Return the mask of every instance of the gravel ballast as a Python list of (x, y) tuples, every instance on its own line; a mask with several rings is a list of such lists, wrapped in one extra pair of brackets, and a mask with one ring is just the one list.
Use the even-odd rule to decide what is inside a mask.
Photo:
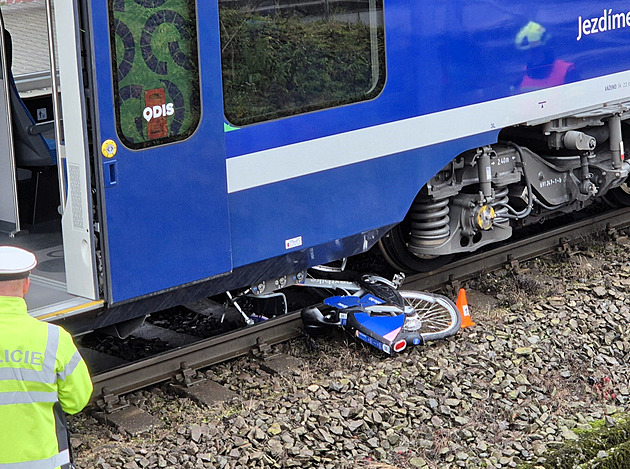
[[(206, 408), (173, 393), (168, 383), (131, 395), (128, 400), (163, 422), (163, 426), (135, 437), (104, 424), (102, 415), (93, 407), (70, 419), (74, 457), (79, 468), (285, 468), (412, 468), (553, 466), (553, 451), (567, 447), (595, 424), (611, 428), (619, 426), (629, 398), (630, 300), (626, 292), (630, 282), (630, 239), (623, 233), (586, 240), (579, 246), (522, 264), (519, 268), (481, 275), (465, 285), (475, 326), (463, 330), (450, 339), (412, 348), (390, 358), (339, 333), (313, 339), (300, 338), (274, 349), (298, 359), (302, 365), (282, 374), (269, 373), (257, 358), (246, 357), (216, 366), (205, 374), (238, 395), (234, 399)], [(616, 449), (608, 448), (597, 452), (600, 462)], [(446, 292), (453, 299), (456, 291)]]

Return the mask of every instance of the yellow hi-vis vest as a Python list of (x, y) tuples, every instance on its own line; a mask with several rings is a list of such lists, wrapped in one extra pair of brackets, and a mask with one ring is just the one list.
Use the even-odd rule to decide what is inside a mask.
[(28, 315), (26, 305), (22, 298), (0, 296), (0, 469), (43, 469), (68, 468), (70, 459), (64, 412), (71, 414), (77, 413), (88, 403), (93, 388), (87, 368), (68, 332), (58, 326), (38, 321)]

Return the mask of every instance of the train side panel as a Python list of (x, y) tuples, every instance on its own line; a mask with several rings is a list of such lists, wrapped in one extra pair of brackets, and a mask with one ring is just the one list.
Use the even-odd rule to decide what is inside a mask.
[[(499, 129), (523, 122), (542, 120), (625, 99), (630, 95), (630, 60), (626, 52), (630, 44), (630, 9), (622, 2), (551, 2), (529, 1), (507, 5), (489, 1), (407, 2), (390, 1), (384, 6), (387, 80), (382, 93), (373, 100), (246, 126), (226, 134), (228, 178), (235, 266), (287, 253), (286, 241), (301, 237), (303, 244), (287, 250), (295, 250), (402, 221), (418, 191), (434, 174), (464, 150), (496, 142)], [(535, 90), (523, 86), (526, 67), (532, 62), (532, 50), (519, 43), (519, 33), (532, 21), (546, 30), (545, 55), (571, 64), (573, 71), (559, 86)], [(585, 33), (584, 20), (606, 24), (609, 30)]]
[[(148, 6), (132, 1), (91, 2), (99, 109), (99, 144), (103, 143), (103, 156), (98, 167), (103, 182), (106, 264), (111, 304), (205, 279), (264, 260), (286, 256), (299, 261), (287, 264), (285, 273), (366, 250), (375, 240), (355, 236), (389, 227), (403, 219), (420, 188), (462, 151), (496, 142), (500, 129), (519, 123), (544, 120), (627, 99), (630, 81), (630, 16), (624, 2), (528, 1), (507, 5), (485, 0), (465, 1), (386, 2), (383, 10), (372, 0), (363, 3), (373, 14), (357, 11), (355, 25), (363, 25), (377, 47), (371, 51), (376, 60), (374, 85), (357, 102), (333, 101), (329, 105), (236, 122), (227, 91), (231, 74), (237, 67), (230, 49), (236, 42), (236, 33), (245, 31), (252, 47), (278, 38), (265, 30), (270, 11), (285, 4), (257, 2), (242, 16), (232, 10), (235, 2), (220, 1), (218, 12), (215, 4), (178, 0)], [(173, 60), (190, 72), (190, 57), (199, 56), (199, 101), (198, 124), (177, 141), (162, 140), (163, 123), (152, 126), (156, 138), (134, 140), (155, 116), (154, 106), (183, 108), (171, 76)], [(518, 35), (531, 21), (545, 29), (545, 54), (571, 67), (563, 82), (534, 89), (524, 81), (525, 70), (534, 60)], [(163, 51), (153, 54), (159, 34), (197, 42), (198, 51), (187, 50), (173, 39)], [(144, 63), (154, 75), (148, 85), (133, 83), (129, 70)], [(173, 34), (182, 24), (179, 4), (196, 14), (194, 29)], [(303, 27), (288, 11), (274, 28)], [(262, 69), (246, 75), (244, 90), (255, 81), (269, 82)], [(236, 21), (235, 33), (219, 40), (220, 30), (231, 21)], [(116, 143), (116, 154), (108, 154), (108, 140)], [(118, 122), (128, 109), (127, 128)], [(305, 46), (295, 56), (301, 59), (310, 50)], [(129, 26), (134, 15), (144, 23)], [(116, 39), (109, 42), (111, 23)], [(152, 98), (146, 93), (163, 88)], [(308, 24), (321, 23), (324, 14)], [(329, 30), (338, 35), (343, 27)], [(107, 64), (115, 64), (115, 75)]]

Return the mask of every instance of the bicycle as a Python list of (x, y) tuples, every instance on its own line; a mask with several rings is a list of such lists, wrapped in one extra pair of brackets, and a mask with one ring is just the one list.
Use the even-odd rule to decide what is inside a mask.
[(336, 326), (347, 330), (350, 334), (384, 352), (390, 354), (401, 352), (409, 345), (420, 345), (428, 341), (442, 339), (457, 333), (461, 325), (461, 315), (455, 304), (445, 296), (426, 292), (397, 290), (405, 277), (398, 276), (392, 281), (376, 275), (363, 275), (355, 281), (316, 278), (308, 277), (299, 285), (307, 287), (326, 289), (342, 293), (328, 297), (320, 304), (304, 308), (301, 313), (306, 332), (313, 334), (326, 328)]

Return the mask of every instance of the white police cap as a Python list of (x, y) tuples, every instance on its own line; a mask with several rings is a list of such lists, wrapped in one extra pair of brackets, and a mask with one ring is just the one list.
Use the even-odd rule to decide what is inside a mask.
[(15, 279), (26, 278), (29, 274), (37, 265), (37, 260), (34, 254), (30, 252), (20, 248), (12, 246), (0, 246), (0, 281), (13, 280)]

